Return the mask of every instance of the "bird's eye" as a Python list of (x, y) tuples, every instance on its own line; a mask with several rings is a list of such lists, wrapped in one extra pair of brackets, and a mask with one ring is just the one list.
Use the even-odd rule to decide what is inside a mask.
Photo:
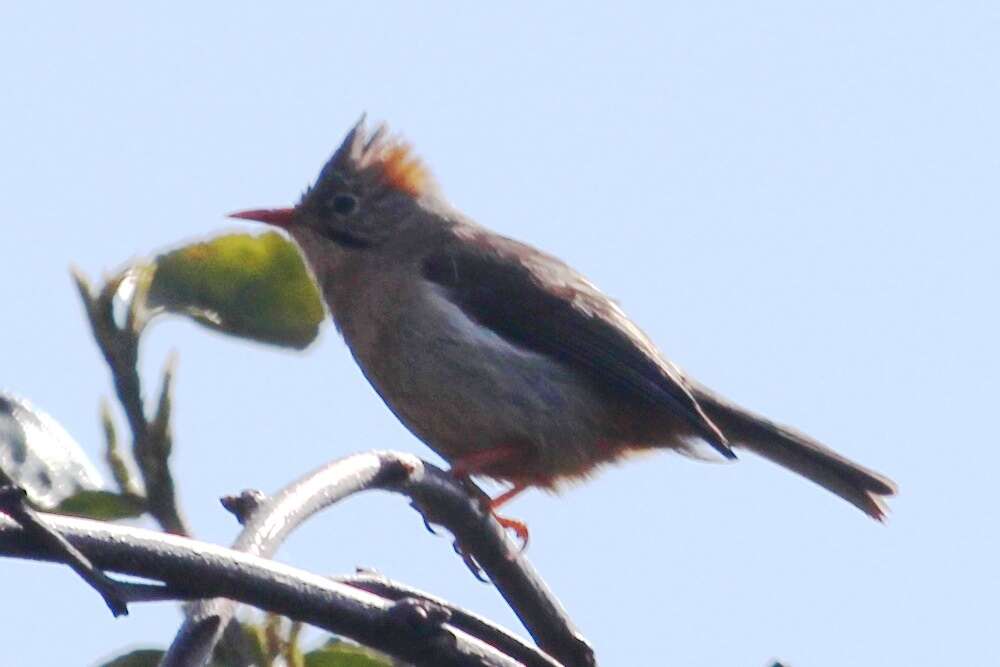
[(348, 215), (356, 211), (359, 203), (357, 197), (351, 194), (342, 193), (334, 196), (331, 201), (331, 205), (334, 212), (339, 215)]

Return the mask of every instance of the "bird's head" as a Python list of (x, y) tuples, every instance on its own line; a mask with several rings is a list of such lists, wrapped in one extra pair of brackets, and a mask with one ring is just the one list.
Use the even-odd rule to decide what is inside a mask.
[(294, 208), (258, 209), (233, 213), (230, 217), (259, 221), (285, 229), (301, 246), (316, 269), (319, 258), (334, 258), (379, 247), (393, 237), (400, 229), (418, 222), (429, 201), (437, 201), (437, 187), (426, 168), (412, 153), (409, 146), (389, 133), (384, 124), (369, 134), (362, 116), (323, 168), (313, 186), (307, 190)]

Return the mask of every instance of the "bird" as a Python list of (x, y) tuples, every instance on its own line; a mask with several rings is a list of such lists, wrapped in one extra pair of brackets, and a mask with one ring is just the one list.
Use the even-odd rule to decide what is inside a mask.
[(856, 463), (801, 432), (743, 408), (696, 381), (670, 361), (618, 305), (581, 274), (556, 257), (479, 225), (449, 203), (421, 158), (383, 123), (370, 132), (362, 115), (294, 207), (244, 210), (229, 216), (279, 226), (295, 241), (323, 296), (333, 320), (363, 374), (396, 417), (419, 439), (447, 461), (458, 478), (484, 477), (508, 486), (487, 505), (502, 524), (527, 540), (525, 523), (497, 515), (497, 510), (528, 487), (556, 491), (632, 454), (664, 449), (697, 456), (706, 443), (725, 459), (735, 459), (734, 448), (749, 450), (829, 490), (880, 522), (897, 487), (889, 478)]

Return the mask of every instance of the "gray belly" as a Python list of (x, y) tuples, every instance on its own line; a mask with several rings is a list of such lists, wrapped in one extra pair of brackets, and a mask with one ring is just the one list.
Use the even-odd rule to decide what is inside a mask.
[(609, 432), (610, 418), (606, 401), (588, 380), (558, 362), (514, 346), (466, 318), (460, 310), (436, 292), (425, 293), (427, 308), (406, 308), (407, 315), (392, 323), (385, 323), (372, 345), (355, 347), (347, 330), (344, 335), (367, 377), (391, 409), (413, 433), (449, 461), (471, 453), (503, 446), (525, 448), (526, 477), (550, 478), (555, 476), (581, 474), (604, 458), (614, 458), (606, 445), (618, 435)]

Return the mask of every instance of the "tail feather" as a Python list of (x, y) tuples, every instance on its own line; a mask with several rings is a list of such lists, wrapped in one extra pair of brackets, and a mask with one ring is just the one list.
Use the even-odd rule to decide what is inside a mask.
[(805, 477), (851, 503), (876, 520), (883, 521), (888, 510), (885, 497), (896, 494), (896, 486), (891, 480), (848, 459), (802, 433), (752, 413), (701, 387), (695, 387), (694, 395), (708, 417), (722, 430), (733, 446), (745, 448)]

